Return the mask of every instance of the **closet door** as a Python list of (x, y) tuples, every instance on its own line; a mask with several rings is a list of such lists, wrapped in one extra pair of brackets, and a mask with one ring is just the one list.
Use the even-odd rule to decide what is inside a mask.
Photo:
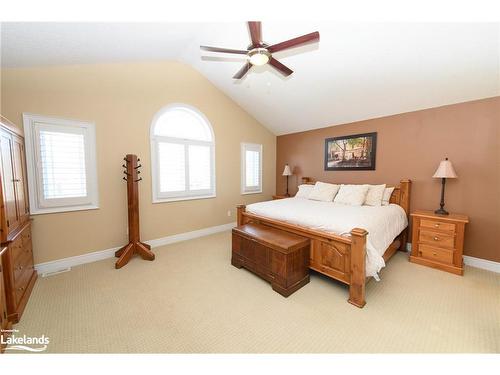
[(15, 194), (17, 205), (17, 210), (20, 222), (23, 223), (28, 220), (29, 213), (27, 187), (26, 180), (27, 182), (24, 148), (24, 142), (22, 138), (13, 135), (12, 139), (13, 163)]
[(17, 210), (15, 191), (15, 188), (12, 152), (13, 151), (12, 142), (12, 138), (10, 134), (0, 130), (0, 139), (1, 159), (0, 168), (1, 166), (2, 187), (4, 204), (5, 208), (7, 231), (10, 233), (16, 229), (20, 224), (19, 216)]

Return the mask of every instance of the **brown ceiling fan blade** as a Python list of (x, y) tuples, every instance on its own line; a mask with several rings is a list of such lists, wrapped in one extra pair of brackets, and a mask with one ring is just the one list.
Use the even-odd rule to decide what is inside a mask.
[(235, 79), (239, 79), (243, 78), (248, 71), (249, 71), (252, 66), (251, 63), (247, 62), (233, 77)]
[(306, 44), (319, 41), (320, 36), (318, 32), (314, 32), (309, 34), (304, 35), (273, 45), (267, 48), (270, 53), (274, 53), (280, 51)]
[(246, 50), (240, 50), (223, 48), (207, 46), (200, 46), (200, 49), (205, 51), (216, 52), (224, 53), (239, 54), (246, 54), (249, 52)]
[(258, 46), (262, 44), (261, 26), (261, 22), (255, 21), (249, 21), (248, 24), (249, 29), (252, 43), (253, 46)]
[(288, 76), (294, 72), (274, 58), (272, 56), (270, 60), (269, 59), (269, 64), (273, 66), (276, 69), (281, 72), (284, 76)]

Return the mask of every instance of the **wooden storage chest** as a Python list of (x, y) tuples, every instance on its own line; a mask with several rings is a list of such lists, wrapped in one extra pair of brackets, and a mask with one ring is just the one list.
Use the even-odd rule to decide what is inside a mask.
[(232, 265), (238, 268), (244, 267), (271, 283), (273, 289), (284, 296), (287, 297), (294, 292), (309, 282), (309, 259), (310, 243), (309, 239), (281, 230), (258, 224), (245, 224), (232, 229)]

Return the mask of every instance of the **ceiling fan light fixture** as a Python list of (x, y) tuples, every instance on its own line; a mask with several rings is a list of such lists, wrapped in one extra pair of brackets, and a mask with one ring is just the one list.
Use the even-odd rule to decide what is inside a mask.
[(256, 48), (251, 50), (248, 54), (250, 63), (255, 66), (261, 66), (266, 64), (269, 62), (271, 55), (265, 48)]

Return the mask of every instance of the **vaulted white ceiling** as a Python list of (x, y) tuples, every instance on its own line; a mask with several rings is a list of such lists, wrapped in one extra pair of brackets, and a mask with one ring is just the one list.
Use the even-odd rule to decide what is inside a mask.
[(287, 23), (269, 21), (262, 24), (263, 38), (269, 45), (313, 31), (319, 31), (321, 36), (319, 43), (277, 53), (273, 56), (295, 71), (290, 77), (284, 78), (269, 66), (255, 67), (242, 81), (235, 81), (231, 78), (246, 60), (240, 55), (223, 55), (199, 51), (199, 44), (240, 49), (245, 49), (249, 43), (248, 27), (243, 23), (3, 23), (1, 30), (1, 63), (8, 67), (155, 60), (167, 59), (183, 61), (196, 69), (277, 135), (289, 133), (500, 95), (500, 24), (454, 23), (330, 23), (299, 22)]

